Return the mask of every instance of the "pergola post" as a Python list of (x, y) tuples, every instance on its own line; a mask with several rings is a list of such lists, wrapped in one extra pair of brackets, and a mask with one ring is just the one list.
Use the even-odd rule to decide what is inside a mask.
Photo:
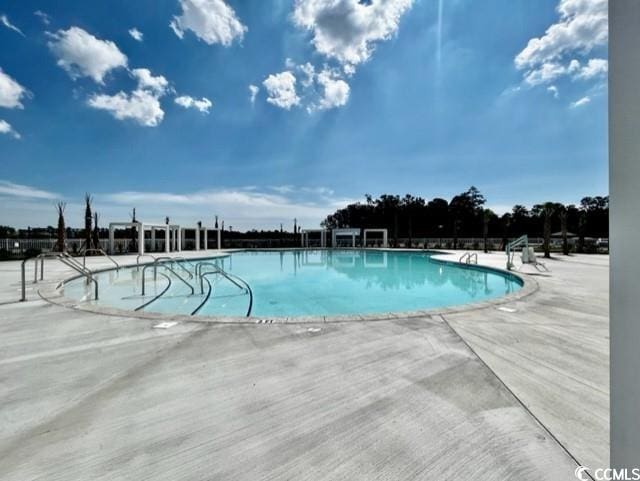
[(109, 254), (114, 254), (115, 250), (115, 235), (114, 237), (115, 232), (115, 228), (116, 227), (111, 224), (109, 226), (109, 241), (108, 248)]
[(138, 233), (138, 251), (140, 255), (143, 255), (145, 251), (144, 240), (145, 242), (145, 237), (144, 224), (140, 223), (137, 223)]
[(204, 247), (203, 245), (204, 250), (207, 250), (208, 248), (208, 229), (206, 228), (204, 228)]
[(217, 233), (217, 249), (219, 250), (222, 248), (221, 243), (221, 233), (220, 229), (216, 229)]
[(165, 252), (168, 253), (170, 252), (170, 229), (168, 225), (165, 229)]
[(156, 249), (156, 231), (155, 227), (151, 227), (151, 245), (150, 252), (154, 252)]
[(182, 251), (182, 245), (183, 229), (180, 227), (178, 227), (176, 235), (177, 247), (177, 251), (180, 252)]
[(195, 250), (198, 251), (200, 250), (200, 229), (201, 228), (197, 227), (195, 229)]

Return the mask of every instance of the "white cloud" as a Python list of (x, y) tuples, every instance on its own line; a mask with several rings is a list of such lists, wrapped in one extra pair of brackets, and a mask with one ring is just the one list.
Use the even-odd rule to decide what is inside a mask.
[(589, 96), (585, 96), (574, 102), (570, 103), (570, 108), (575, 108), (586, 105), (586, 104), (590, 103), (591, 100)]
[(29, 97), (29, 92), (15, 80), (3, 72), (0, 67), (0, 107), (11, 108), (17, 108), (21, 109), (24, 107), (21, 100), (25, 97)]
[(74, 79), (85, 76), (92, 78), (95, 82), (102, 84), (106, 74), (115, 69), (127, 66), (127, 57), (122, 53), (114, 42), (97, 38), (79, 27), (71, 27), (67, 30), (62, 30), (50, 35), (53, 39), (47, 43), (50, 49), (58, 59), (57, 64), (66, 71)]
[[(294, 217), (298, 219), (298, 224), (310, 228), (316, 226), (329, 214), (356, 200), (338, 196), (330, 188), (306, 186), (302, 187), (288, 186), (279, 193), (276, 188), (242, 187), (230, 187), (189, 192), (124, 192), (94, 193), (94, 204), (101, 214), (101, 224), (128, 219), (128, 214), (133, 206), (137, 207), (139, 217), (146, 222), (163, 222), (164, 217), (168, 215), (172, 221), (184, 226), (193, 225), (200, 219), (206, 225), (213, 225), (215, 215), (219, 215), (227, 226), (232, 225), (234, 230), (261, 229), (278, 229), (281, 222), (291, 231)], [(30, 225), (50, 225), (56, 218), (51, 201), (60, 198), (58, 194), (33, 187), (0, 180), (0, 192), (5, 208), (1, 212), (2, 223), (19, 227)], [(79, 227), (83, 221), (84, 207), (82, 200), (83, 191), (79, 191), (72, 197), (66, 198), (68, 208), (66, 213), (67, 225)]]
[(39, 199), (56, 199), (57, 194), (50, 192), (25, 185), (18, 184), (3, 180), (0, 180), (0, 195), (6, 196)]
[(559, 93), (558, 88), (554, 85), (550, 85), (552, 86), (547, 87), (547, 92), (548, 90), (551, 94), (552, 92), (553, 97), (557, 99), (559, 97)]
[(312, 32), (312, 43), (319, 53), (329, 58), (335, 59), (343, 65), (346, 74), (353, 74), (354, 66), (369, 60), (376, 42), (387, 40), (397, 32), (402, 15), (412, 7), (413, 0), (392, 0), (364, 2), (357, 0), (296, 0), (292, 17), (295, 25)]
[(608, 0), (560, 0), (557, 10), (560, 15), (560, 21), (550, 26), (542, 37), (530, 39), (527, 45), (515, 58), (516, 66), (520, 69), (529, 68), (550, 61), (556, 60), (571, 52), (578, 51), (587, 53), (597, 46), (605, 46), (608, 40)]
[(343, 80), (336, 77), (335, 72), (325, 69), (317, 75), (317, 81), (322, 89), (322, 95), (317, 107), (322, 110), (334, 108), (342, 106), (346, 104), (349, 98), (350, 92), (350, 86)]
[(43, 24), (48, 25), (50, 24), (50, 19), (49, 15), (44, 12), (40, 10), (36, 10), (35, 12), (34, 10), (34, 15), (40, 18), (43, 23)]
[(202, 97), (202, 99), (198, 99), (188, 96), (179, 96), (174, 99), (175, 103), (185, 108), (194, 108), (200, 112), (208, 114), (210, 109), (212, 106), (212, 102), (208, 99), (206, 97)]
[(89, 98), (88, 105), (94, 108), (104, 110), (109, 112), (117, 119), (122, 120), (131, 119), (143, 126), (154, 127), (160, 124), (164, 117), (164, 112), (161, 107), (159, 100), (153, 93), (143, 90), (136, 89), (132, 93), (128, 94), (121, 91), (114, 95), (96, 94)]
[(549, 62), (543, 64), (539, 67), (526, 73), (524, 79), (527, 84), (534, 86), (551, 82), (564, 75), (568, 72), (568, 68), (558, 63)]
[(16, 26), (12, 24), (7, 16), (8, 15), (3, 14), (1, 15), (0, 16), (0, 23), (1, 23), (7, 28), (11, 30), (16, 32), (24, 37), (25, 36), (23, 32)]
[(311, 63), (307, 62), (307, 63), (299, 66), (298, 68), (304, 73), (306, 77), (301, 81), (302, 87), (307, 87), (312, 85), (314, 81), (316, 76), (315, 67)]
[(268, 95), (267, 102), (284, 109), (289, 110), (294, 106), (300, 105), (300, 98), (296, 92), (296, 79), (292, 72), (288, 71), (283, 72), (269, 75), (263, 82)]
[(186, 30), (190, 30), (199, 38), (210, 45), (218, 43), (228, 47), (236, 38), (241, 40), (248, 28), (242, 24), (237, 17), (235, 11), (222, 0), (179, 0), (182, 10), (182, 15), (173, 17), (170, 26), (178, 37), (182, 39)]
[(142, 42), (144, 36), (142, 32), (137, 29), (137, 28), (134, 27), (130, 29), (129, 28), (128, 32), (130, 36), (134, 39), (139, 42)]
[[(177, 222), (184, 225), (193, 224), (198, 220), (203, 220), (205, 224), (213, 224), (213, 214), (218, 214), (224, 220), (226, 226), (233, 225), (234, 229), (267, 228), (277, 228), (280, 223), (292, 223), (294, 218), (298, 218), (298, 224), (307, 227), (317, 226), (329, 214), (354, 200), (336, 196), (329, 188), (297, 188), (290, 185), (278, 192), (274, 187), (264, 191), (255, 187), (247, 188), (227, 188), (201, 191), (192, 193), (150, 192), (121, 192), (95, 196), (97, 201), (101, 200), (129, 208), (134, 205), (144, 206), (144, 219), (155, 218), (161, 219), (164, 215), (168, 215)], [(183, 217), (187, 206), (190, 217)], [(211, 206), (215, 206), (215, 212), (211, 211)]]
[[(288, 110), (294, 105), (303, 105), (309, 113), (345, 106), (350, 96), (350, 86), (343, 78), (343, 74), (337, 69), (331, 68), (325, 65), (321, 71), (317, 72), (315, 66), (308, 62), (298, 66), (292, 59), (287, 58), (284, 65), (291, 69), (276, 75), (270, 75), (264, 83), (269, 95), (266, 101)], [(298, 73), (301, 77), (300, 88), (296, 90), (297, 78)]]
[(584, 67), (582, 67), (576, 75), (577, 78), (582, 79), (591, 79), (595, 77), (603, 76), (607, 75), (608, 71), (608, 61), (605, 59), (591, 58), (588, 62)]
[(137, 88), (128, 94), (121, 91), (114, 95), (98, 94), (92, 95), (87, 102), (90, 107), (111, 113), (117, 120), (132, 120), (142, 126), (155, 127), (162, 122), (164, 115), (159, 99), (171, 90), (165, 77), (161, 75), (155, 76), (147, 68), (138, 68), (131, 71), (132, 76), (137, 80)]
[(10, 135), (16, 139), (20, 139), (21, 135), (16, 131), (13, 128), (9, 123), (2, 119), (0, 119), (0, 134)]
[(250, 96), (250, 101), (252, 104), (255, 103), (256, 98), (259, 91), (259, 87), (255, 85), (249, 85), (248, 90), (249, 88)]
[(153, 76), (149, 69), (143, 68), (132, 69), (131, 73), (138, 82), (138, 88), (141, 89), (150, 91), (157, 96), (161, 96), (169, 91), (169, 83), (165, 77), (161, 75), (157, 76)]

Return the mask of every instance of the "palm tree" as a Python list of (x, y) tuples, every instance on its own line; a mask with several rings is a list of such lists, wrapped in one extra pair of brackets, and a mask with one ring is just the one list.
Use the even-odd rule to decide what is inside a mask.
[(56, 205), (56, 209), (58, 214), (57, 235), (57, 250), (60, 252), (66, 252), (65, 238), (66, 232), (65, 226), (64, 213), (66, 206), (65, 202), (60, 201)]
[(92, 248), (92, 219), (93, 219), (91, 207), (92, 197), (87, 192), (85, 195), (85, 205), (86, 203), (85, 212), (85, 232), (84, 230), (85, 238), (85, 250)]
[(544, 228), (543, 227), (544, 239), (543, 246), (545, 258), (550, 258), (550, 248), (551, 226), (551, 219), (554, 212), (555, 207), (554, 203), (550, 202), (546, 202), (543, 206)]
[(99, 249), (100, 249), (99, 232), (98, 223), (99, 215), (96, 211), (93, 216), (94, 220), (93, 235), (93, 240), (94, 248)]

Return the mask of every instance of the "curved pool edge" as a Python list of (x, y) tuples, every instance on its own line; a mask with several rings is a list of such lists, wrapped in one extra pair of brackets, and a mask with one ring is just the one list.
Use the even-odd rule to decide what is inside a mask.
[[(310, 316), (272, 317), (266, 318), (255, 316), (246, 317), (230, 316), (197, 316), (136, 311), (111, 307), (82, 304), (77, 300), (66, 297), (59, 292), (59, 288), (68, 282), (83, 277), (82, 275), (72, 276), (57, 283), (55, 287), (50, 287), (37, 290), (39, 296), (47, 302), (75, 310), (102, 315), (114, 316), (156, 321), (194, 322), (198, 323), (228, 325), (245, 324), (306, 324), (380, 321), (450, 314), (484, 309), (509, 303), (529, 296), (539, 289), (538, 283), (532, 276), (482, 264), (472, 265), (463, 264), (464, 267), (491, 271), (514, 278), (523, 284), (518, 291), (495, 298), (454, 306), (420, 310), (386, 312), (382, 313), (318, 316)], [(427, 251), (435, 254), (433, 260), (440, 263), (460, 266), (460, 262), (442, 257), (452, 255), (435, 249)], [(372, 248), (363, 250), (397, 252), (427, 252), (422, 249), (390, 249)], [(116, 268), (105, 268), (92, 271), (98, 273), (117, 270)], [(136, 263), (120, 266), (126, 268), (136, 267)], [(251, 252), (254, 250), (234, 250), (234, 252)], [(139, 263), (140, 267), (153, 262)], [(202, 259), (212, 258), (208, 256)]]

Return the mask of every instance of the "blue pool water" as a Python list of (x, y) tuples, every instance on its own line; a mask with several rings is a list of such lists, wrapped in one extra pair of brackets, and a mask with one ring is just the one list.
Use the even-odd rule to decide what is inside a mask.
[[(171, 264), (173, 271), (160, 266), (155, 277), (152, 266), (145, 269), (145, 295), (141, 296), (143, 268), (125, 268), (96, 274), (100, 290), (100, 300), (91, 301), (91, 291), (82, 279), (71, 280), (63, 287), (65, 296), (89, 303), (126, 309), (165, 313), (216, 316), (246, 316), (250, 308), (250, 315), (261, 318), (301, 316), (371, 314), (420, 310), (461, 305), (499, 297), (521, 288), (521, 281), (515, 276), (487, 269), (435, 261), (429, 252), (406, 252), (351, 250), (240, 251), (222, 258), (208, 260), (199, 268), (196, 260)], [(202, 285), (196, 271), (204, 274)], [(217, 266), (227, 273), (227, 278), (217, 270)]]

